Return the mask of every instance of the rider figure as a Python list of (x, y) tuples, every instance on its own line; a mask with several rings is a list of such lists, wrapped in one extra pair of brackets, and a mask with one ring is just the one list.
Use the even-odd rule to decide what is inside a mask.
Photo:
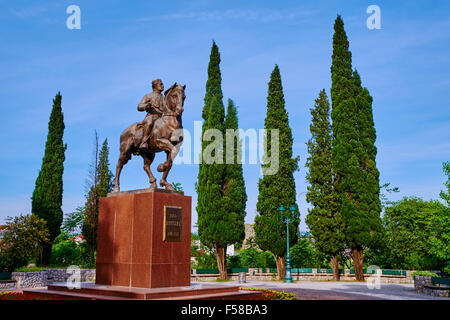
[(152, 86), (153, 92), (145, 95), (140, 102), (137, 107), (138, 111), (147, 111), (147, 114), (145, 118), (142, 122), (144, 126), (144, 132), (143, 139), (141, 143), (140, 148), (147, 148), (147, 141), (149, 138), (153, 124), (164, 112), (165, 107), (164, 105), (165, 101), (164, 97), (162, 93), (164, 90), (164, 85), (160, 79), (152, 80)]

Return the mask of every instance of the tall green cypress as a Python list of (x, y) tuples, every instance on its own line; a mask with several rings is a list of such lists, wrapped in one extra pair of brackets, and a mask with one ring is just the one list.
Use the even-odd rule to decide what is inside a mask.
[(99, 199), (106, 196), (110, 192), (112, 191), (113, 183), (113, 175), (109, 168), (109, 149), (107, 139), (105, 139), (99, 152), (98, 149), (98, 140), (97, 133), (95, 133), (94, 158), (93, 168), (91, 168), (91, 179), (88, 193), (86, 196), (86, 201), (84, 209), (84, 219), (82, 227), (82, 231), (87, 243), (89, 249), (91, 262), (95, 264), (95, 252), (97, 248), (98, 218), (99, 210)]
[(32, 197), (32, 213), (46, 221), (49, 232), (49, 242), (41, 245), (39, 261), (40, 265), (46, 265), (50, 256), (51, 250), (51, 246), (54, 240), (60, 233), (60, 229), (63, 219), (62, 205), (63, 193), (63, 175), (64, 169), (65, 151), (67, 147), (63, 141), (63, 135), (65, 127), (61, 104), (62, 97), (59, 91), (53, 101), (53, 105), (48, 126), (48, 132), (44, 155), (40, 172), (36, 180), (35, 187)]
[(374, 125), (372, 105), (373, 100), (367, 88), (362, 87), (360, 76), (356, 70), (353, 73), (356, 107), (357, 105), (357, 125), (361, 147), (359, 158), (360, 168), (363, 173), (363, 179), (359, 195), (360, 217), (358, 226), (359, 230), (359, 235), (355, 236), (351, 233), (346, 237), (352, 241), (348, 243), (354, 248), (364, 248), (376, 246), (380, 242), (382, 224), (380, 216), (381, 208), (379, 174), (376, 164), (376, 159), (377, 149), (375, 145), (376, 137), (376, 133)]
[[(239, 130), (237, 109), (231, 99), (229, 99), (224, 126), (226, 131), (225, 138), (225, 156), (228, 158), (225, 167), (225, 176), (223, 190), (224, 201), (223, 206), (225, 211), (230, 217), (230, 244), (239, 243), (243, 241), (245, 237), (245, 221), (247, 196), (243, 174), (243, 170), (241, 162), (242, 150), (242, 145), (239, 134)], [(231, 163), (227, 162), (232, 159)]]
[[(208, 134), (208, 130), (217, 130), (218, 135), (213, 137), (210, 142), (203, 136), (202, 146), (203, 160), (209, 163), (203, 163), (199, 174), (197, 188), (198, 197), (196, 210), (198, 215), (198, 229), (200, 240), (204, 245), (215, 249), (216, 253), (217, 262), (221, 278), (227, 278), (226, 267), (226, 248), (228, 244), (227, 215), (223, 206), (223, 189), (225, 173), (225, 165), (223, 162), (223, 141), (220, 141), (223, 131), (224, 111), (223, 106), (214, 95), (210, 101), (211, 105), (208, 109), (208, 117), (203, 126), (203, 132)], [(209, 150), (210, 146), (216, 146)], [(211, 160), (206, 159), (211, 156)]]
[(216, 97), (218, 102), (223, 104), (223, 95), (221, 85), (221, 80), (220, 61), (221, 63), (220, 55), (218, 47), (214, 41), (213, 42), (210, 55), (210, 59), (208, 67), (208, 78), (206, 84), (206, 91), (204, 99), (204, 107), (202, 110), (202, 118), (207, 121), (209, 108), (211, 105), (211, 98)]
[(242, 177), (239, 177), (239, 167), (229, 167), (225, 163), (224, 138), (226, 125), (237, 125), (237, 115), (233, 120), (233, 113), (229, 116), (225, 125), (225, 110), (222, 99), (220, 65), (220, 55), (217, 45), (213, 41), (208, 69), (208, 79), (206, 84), (205, 105), (202, 112), (202, 116), (205, 120), (202, 129), (202, 148), (201, 161), (199, 166), (198, 181), (196, 185), (198, 197), (197, 201), (198, 227), (199, 236), (202, 243), (207, 246), (215, 249), (221, 279), (227, 279), (226, 256), (226, 246), (240, 241), (244, 234), (245, 200), (246, 202), (245, 189)]
[(309, 170), (306, 177), (309, 183), (307, 189), (306, 200), (313, 206), (308, 211), (306, 222), (315, 241), (315, 244), (320, 251), (326, 254), (330, 254), (334, 280), (339, 280), (339, 267), (338, 256), (344, 246), (344, 237), (340, 212), (336, 210), (336, 204), (333, 195), (332, 148), (332, 139), (330, 119), (330, 105), (324, 88), (316, 99), (314, 108), (310, 109), (312, 117), (312, 121), (310, 126), (311, 138), (307, 144), (309, 156), (306, 162), (306, 166)]
[[(282, 204), (287, 210), (293, 204), (296, 209), (292, 221), (289, 225), (289, 242), (292, 243), (296, 240), (300, 216), (296, 200), (295, 182), (293, 174), (298, 168), (298, 164), (299, 158), (294, 158), (292, 153), (293, 139), (288, 117), (285, 107), (285, 103), (279, 67), (276, 65), (271, 75), (268, 86), (267, 111), (265, 122), (267, 149), (265, 156), (278, 156), (279, 162), (279, 167), (277, 172), (273, 174), (264, 174), (258, 184), (259, 193), (257, 203), (257, 210), (258, 214), (255, 218), (255, 240), (258, 246), (263, 250), (272, 252), (276, 258), (278, 275), (281, 279), (284, 276), (286, 263), (285, 257), (286, 253), (286, 226), (281, 220), (278, 209)], [(272, 144), (269, 140), (271, 136), (270, 130), (279, 129), (279, 149), (278, 154), (272, 154), (277, 150), (271, 150)]]
[(378, 173), (375, 163), (376, 149), (374, 145), (375, 137), (371, 108), (371, 99), (368, 91), (361, 88), (359, 76), (353, 72), (351, 54), (349, 50), (349, 44), (342, 19), (338, 15), (334, 26), (332, 63), (331, 70), (332, 85), (331, 90), (332, 110), (331, 114), (333, 138), (332, 149), (332, 163), (334, 178), (334, 194), (337, 201), (337, 209), (342, 217), (347, 245), (351, 247), (357, 280), (364, 281), (363, 268), (363, 251), (375, 240), (380, 223), (379, 212), (379, 196)]
[(99, 177), (98, 182), (99, 180), (98, 189), (99, 197), (106, 197), (108, 193), (112, 192), (113, 186), (113, 174), (108, 167), (110, 166), (109, 159), (109, 150), (108, 141), (106, 137), (103, 143), (99, 155), (99, 161), (98, 168)]

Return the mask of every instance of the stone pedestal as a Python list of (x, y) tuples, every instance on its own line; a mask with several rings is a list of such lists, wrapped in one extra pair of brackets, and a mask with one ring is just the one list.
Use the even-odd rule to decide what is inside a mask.
[(108, 197), (100, 198), (100, 208), (98, 222), (98, 235), (96, 277), (96, 283), (84, 282), (74, 288), (65, 282), (48, 284), (47, 288), (25, 289), (24, 293), (50, 298), (63, 299), (104, 300), (147, 300), (156, 299), (187, 300), (235, 300), (262, 299), (262, 293), (258, 291), (243, 291), (237, 286), (221, 286), (213, 284), (190, 284), (191, 212), (191, 198), (181, 193), (158, 190), (151, 192), (145, 189), (108, 194)]
[(144, 189), (110, 194), (106, 197), (100, 199), (100, 207), (98, 221), (98, 235), (96, 277), (96, 285), (121, 286), (139, 288), (154, 288), (184, 286), (190, 286), (190, 257), (191, 235), (191, 198), (178, 192), (167, 192), (157, 189), (154, 193)]

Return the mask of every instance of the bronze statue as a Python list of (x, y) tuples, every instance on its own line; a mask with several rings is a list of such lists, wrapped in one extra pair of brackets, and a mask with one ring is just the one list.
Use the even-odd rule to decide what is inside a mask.
[(157, 186), (155, 178), (150, 170), (150, 166), (154, 159), (156, 153), (163, 151), (167, 154), (167, 160), (163, 163), (159, 164), (157, 168), (158, 172), (164, 172), (159, 185), (169, 190), (175, 190), (166, 180), (168, 174), (172, 166), (172, 163), (180, 148), (183, 140), (182, 129), (182, 114), (184, 110), (185, 91), (186, 85), (182, 86), (176, 83), (164, 92), (164, 97), (161, 93), (164, 89), (163, 82), (159, 79), (152, 81), (153, 92), (144, 96), (138, 106), (138, 110), (148, 112), (143, 122), (133, 124), (123, 131), (120, 137), (120, 153), (116, 168), (116, 172), (113, 192), (120, 192), (119, 184), (120, 174), (123, 167), (131, 158), (133, 154), (142, 156), (144, 160), (144, 169), (148, 176), (150, 181), (150, 191), (155, 190)]
[(164, 91), (164, 85), (160, 79), (152, 80), (152, 86), (153, 92), (145, 95), (140, 102), (137, 107), (138, 111), (147, 111), (147, 115), (142, 123), (144, 126), (144, 137), (140, 146), (140, 148), (147, 148), (147, 141), (149, 137), (153, 123), (158, 118), (164, 113), (164, 96), (160, 93)]

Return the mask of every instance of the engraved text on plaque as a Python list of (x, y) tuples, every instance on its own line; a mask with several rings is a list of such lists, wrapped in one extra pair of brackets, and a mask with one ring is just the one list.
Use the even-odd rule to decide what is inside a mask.
[(163, 241), (173, 242), (177, 241), (181, 241), (181, 237), (182, 215), (182, 207), (164, 206), (164, 224), (163, 237)]

